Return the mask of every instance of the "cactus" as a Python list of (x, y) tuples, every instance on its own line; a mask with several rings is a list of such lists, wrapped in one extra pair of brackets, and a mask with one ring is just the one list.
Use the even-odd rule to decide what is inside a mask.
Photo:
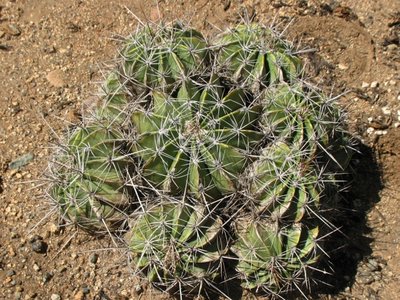
[[(240, 25), (217, 36), (210, 46), (200, 32), (178, 23), (142, 26), (137, 32), (126, 40), (118, 57), (118, 64), (104, 82), (102, 104), (92, 113), (95, 117), (73, 133), (57, 162), (54, 174), (57, 180), (50, 191), (63, 216), (87, 230), (96, 233), (108, 231), (124, 237), (134, 270), (157, 287), (182, 294), (200, 294), (210, 288), (220, 293), (219, 283), (238, 278), (243, 288), (280, 295), (294, 287), (300, 289), (308, 284), (311, 273), (322, 254), (321, 233), (329, 232), (330, 221), (325, 212), (334, 203), (336, 172), (346, 170), (351, 157), (348, 134), (342, 129), (343, 120), (340, 110), (331, 100), (302, 80), (302, 66), (292, 47), (271, 29), (255, 24)], [(120, 228), (125, 223), (126, 232)]]
[(143, 176), (156, 187), (175, 194), (184, 193), (186, 188), (192, 194), (199, 198), (215, 198), (236, 191), (237, 174), (240, 174), (248, 163), (250, 155), (258, 146), (263, 139), (263, 135), (256, 126), (262, 108), (245, 91), (240, 89), (224, 90), (219, 81), (212, 78), (208, 84), (199, 86), (190, 81), (184, 82), (175, 95), (170, 95), (160, 92), (153, 92), (151, 110), (140, 110), (133, 112), (132, 121), (137, 131), (137, 143), (134, 147), (134, 152), (144, 160)]
[(226, 77), (230, 78), (241, 86), (249, 87), (258, 89), (284, 81), (296, 81), (301, 74), (301, 62), (294, 54), (289, 43), (278, 37), (276, 33), (269, 28), (255, 24), (242, 24), (221, 34), (217, 38), (215, 43), (219, 50), (217, 54), (218, 65)]
[(128, 38), (122, 51), (121, 50), (122, 64), (121, 68), (124, 78), (131, 81), (137, 86), (152, 88), (159, 87), (165, 88), (171, 85), (176, 81), (186, 77), (192, 74), (203, 73), (203, 68), (209, 59), (209, 52), (207, 43), (201, 33), (193, 29), (184, 27), (181, 23), (176, 23), (172, 26), (159, 25), (154, 27), (146, 26)]
[(263, 290), (269, 293), (277, 295), (281, 294), (291, 285), (296, 284), (300, 287), (307, 279), (307, 271), (309, 271), (309, 266), (314, 264), (318, 258), (317, 243), (318, 227), (312, 228), (307, 228), (298, 224), (288, 227), (281, 228), (275, 223), (270, 223), (265, 221), (248, 223), (244, 220), (239, 219), (236, 223), (237, 227), (238, 237), (236, 243), (232, 246), (232, 250), (238, 257), (238, 263), (237, 268), (243, 281), (242, 284), (243, 288), (252, 289)]
[(144, 273), (150, 282), (171, 289), (178, 287), (179, 292), (196, 293), (202, 285), (212, 281), (221, 276), (222, 256), (228, 252), (228, 239), (221, 219), (202, 205), (192, 205), (187, 202), (174, 202), (170, 201), (163, 202), (140, 213), (131, 226), (131, 235), (128, 240), (130, 250), (133, 262), (139, 272)]
[(50, 192), (53, 199), (60, 207), (63, 217), (86, 230), (97, 234), (104, 233), (118, 229), (127, 218), (127, 214), (131, 203), (126, 189), (124, 176), (132, 164), (132, 160), (128, 155), (123, 153), (123, 147), (124, 139), (118, 131), (97, 124), (93, 124), (85, 127), (78, 128), (71, 136), (66, 147), (66, 153), (61, 153), (57, 161), (57, 166), (54, 171), (58, 181), (53, 187)]

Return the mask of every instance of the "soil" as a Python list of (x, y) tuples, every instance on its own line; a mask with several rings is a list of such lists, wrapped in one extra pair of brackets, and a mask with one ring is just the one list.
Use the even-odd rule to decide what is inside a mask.
[[(339, 103), (347, 110), (349, 130), (358, 141), (358, 153), (352, 163), (353, 175), (337, 220), (338, 231), (327, 245), (331, 263), (323, 267), (332, 274), (322, 276), (307, 297), (314, 299), (398, 299), (400, 292), (400, 216), (398, 209), (400, 178), (400, 4), (398, 0), (363, 0), (325, 1), (281, 0), (277, 1), (223, 0), (162, 1), (50, 0), (0, 0), (0, 212), (0, 299), (159, 299), (168, 297), (137, 281), (131, 274), (124, 251), (118, 242), (108, 238), (94, 238), (73, 228), (64, 226), (44, 195), (45, 187), (44, 175), (54, 147), (69, 125), (79, 122), (82, 114), (96, 97), (98, 82), (104, 78), (104, 73), (112, 64), (121, 39), (133, 31), (138, 22), (184, 19), (203, 32), (210, 33), (223, 29), (244, 19), (275, 25), (285, 30), (285, 35), (300, 46), (311, 79), (326, 92), (339, 97)], [(232, 298), (251, 297), (241, 293)]]

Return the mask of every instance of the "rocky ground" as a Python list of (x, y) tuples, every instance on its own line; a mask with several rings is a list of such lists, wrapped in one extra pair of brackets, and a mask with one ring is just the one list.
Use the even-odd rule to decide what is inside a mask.
[(139, 20), (184, 19), (203, 32), (213, 32), (239, 22), (242, 17), (269, 24), (273, 22), (282, 28), (287, 28), (285, 34), (302, 48), (310, 50), (302, 57), (307, 63), (312, 82), (316, 82), (328, 93), (341, 96), (340, 103), (348, 112), (349, 131), (360, 141), (360, 151), (353, 163), (355, 173), (338, 221), (341, 231), (330, 245), (331, 266), (325, 266), (334, 274), (320, 279), (329, 285), (319, 284), (309, 296), (314, 299), (396, 299), (400, 293), (400, 225), (398, 210), (400, 175), (400, 8), (398, 0), (332, 1), (275, 0), (267, 1), (234, 0), (208, 1), (165, 1), (45, 0), (0, 0), (0, 212), (0, 299), (160, 299), (169, 297), (154, 291), (132, 278), (123, 249), (119, 249), (117, 243), (109, 238), (97, 239), (70, 228), (65, 228), (43, 195), (45, 181), (42, 179), (54, 146), (69, 124), (78, 123), (86, 107), (96, 100), (97, 84), (112, 62), (122, 37), (132, 32)]

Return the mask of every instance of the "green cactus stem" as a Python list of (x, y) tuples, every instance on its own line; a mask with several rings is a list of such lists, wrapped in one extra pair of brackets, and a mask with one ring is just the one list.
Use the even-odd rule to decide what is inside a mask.
[(190, 81), (185, 82), (179, 89), (176, 95), (154, 92), (152, 105), (150, 110), (137, 110), (132, 117), (132, 121), (137, 131), (137, 143), (134, 148), (135, 155), (139, 155), (144, 160), (143, 174), (155, 187), (174, 194), (183, 194), (186, 190), (198, 198), (215, 198), (227, 194), (235, 192), (236, 188), (238, 175), (250, 161), (249, 157), (253, 150), (257, 148), (264, 136), (257, 127), (258, 120), (261, 108), (245, 91), (238, 89), (224, 90), (217, 79), (212, 79), (209, 83), (203, 86), (198, 86)]
[(122, 64), (122, 72), (124, 77), (134, 82), (134, 84), (150, 88), (161, 87), (165, 88), (182, 79), (193, 74), (203, 73), (206, 66), (209, 60), (209, 52), (207, 43), (202, 34), (195, 30), (184, 26), (178, 22), (171, 26), (164, 25), (148, 26), (141, 28), (125, 42), (125, 46), (121, 52)]
[(221, 276), (221, 270), (222, 256), (228, 252), (228, 240), (222, 221), (205, 207), (201, 205), (191, 205), (186, 202), (174, 202), (168, 201), (147, 209), (134, 220), (129, 233), (128, 243), (133, 264), (139, 273), (144, 273), (148, 280), (158, 286), (166, 288), (171, 288), (179, 284), (179, 290), (188, 289), (194, 291), (198, 290), (203, 282), (211, 282)]

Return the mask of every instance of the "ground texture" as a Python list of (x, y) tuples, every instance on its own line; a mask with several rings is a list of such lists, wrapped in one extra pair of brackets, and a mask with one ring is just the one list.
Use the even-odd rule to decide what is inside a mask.
[[(132, 277), (123, 251), (109, 238), (96, 239), (71, 228), (64, 228), (43, 197), (43, 176), (52, 152), (52, 148), (69, 125), (79, 122), (82, 112), (96, 100), (97, 82), (103, 78), (103, 73), (113, 62), (121, 38), (134, 30), (138, 20), (165, 20), (184, 19), (203, 32), (211, 32), (225, 28), (246, 18), (267, 24), (275, 23), (286, 30), (285, 35), (309, 51), (303, 55), (311, 80), (333, 95), (345, 94), (340, 98), (340, 103), (348, 112), (349, 131), (360, 141), (359, 151), (353, 163), (352, 187), (346, 191), (346, 199), (339, 211), (338, 224), (340, 231), (328, 245), (331, 264), (323, 266), (333, 274), (317, 278), (325, 283), (315, 286), (309, 296), (313, 299), (397, 299), (400, 292), (400, 216), (398, 212), (400, 177), (400, 4), (398, 0), (329, 0), (232, 1), (226, 0), (168, 1), (42, 0), (0, 1), (0, 213), (0, 299), (159, 299), (168, 297), (142, 285)], [(20, 162), (24, 156), (30, 163), (18, 168), (14, 161)], [(251, 295), (233, 295), (247, 299)]]

